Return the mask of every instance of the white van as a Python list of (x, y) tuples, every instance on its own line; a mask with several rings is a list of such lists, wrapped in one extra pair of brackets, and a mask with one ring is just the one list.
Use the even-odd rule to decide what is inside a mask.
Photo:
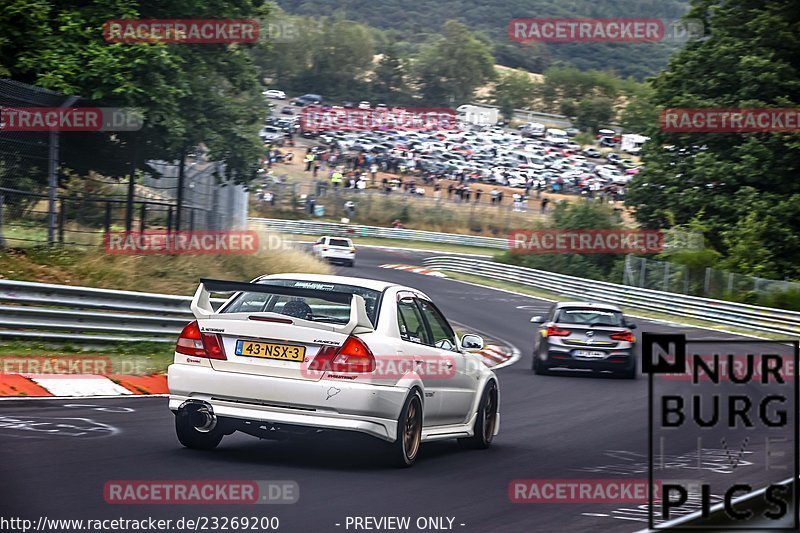
[(521, 132), (524, 136), (533, 137), (540, 137), (544, 135), (546, 129), (544, 125), (540, 123), (532, 122), (528, 122), (521, 127)]
[(555, 145), (561, 145), (567, 143), (569, 140), (566, 131), (559, 129), (551, 128), (546, 130), (545, 141)]
[(518, 166), (523, 165), (528, 168), (541, 170), (545, 168), (545, 161), (540, 154), (524, 151), (515, 151), (510, 154), (512, 159)]

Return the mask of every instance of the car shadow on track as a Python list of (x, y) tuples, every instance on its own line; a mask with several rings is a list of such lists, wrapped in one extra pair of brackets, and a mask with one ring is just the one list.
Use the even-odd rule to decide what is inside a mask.
[[(330, 432), (321, 432), (315, 436), (292, 437), (284, 440), (257, 439), (244, 435), (239, 438), (232, 436), (225, 437), (217, 449), (207, 452), (184, 449), (177, 450), (182, 458), (190, 456), (203, 458), (212, 461), (221, 461), (264, 466), (281, 466), (334, 471), (369, 471), (393, 469), (388, 458), (388, 444), (371, 437), (354, 434)], [(462, 449), (454, 440), (428, 443), (422, 445), (414, 468), (418, 468), (426, 463), (450, 457), (471, 455), (477, 451)]]

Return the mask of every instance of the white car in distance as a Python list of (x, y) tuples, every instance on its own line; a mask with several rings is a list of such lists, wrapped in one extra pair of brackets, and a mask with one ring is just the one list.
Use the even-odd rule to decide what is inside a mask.
[(266, 98), (284, 100), (286, 99), (286, 93), (283, 91), (271, 89), (270, 90), (266, 90), (261, 93), (266, 97)]
[(340, 263), (351, 267), (355, 265), (356, 251), (354, 244), (349, 238), (325, 236), (318, 239), (312, 246), (313, 254), (319, 258), (327, 261), (331, 263)]
[[(484, 341), (474, 334), (459, 337), (429, 297), (415, 289), (386, 282), (359, 278), (305, 274), (280, 274), (261, 277), (249, 283), (202, 279), (190, 306), (196, 319), (183, 328), (177, 343), (173, 364), (168, 368), (169, 407), (175, 415), (177, 437), (186, 448), (214, 449), (224, 437), (237, 431), (268, 439), (333, 429), (364, 433), (386, 442), (387, 456), (399, 467), (413, 465), (421, 443), (454, 438), (471, 448), (488, 448), (499, 429), (499, 393), (496, 375), (470, 350), (481, 350)], [(211, 293), (235, 293), (217, 309), (211, 306)]]

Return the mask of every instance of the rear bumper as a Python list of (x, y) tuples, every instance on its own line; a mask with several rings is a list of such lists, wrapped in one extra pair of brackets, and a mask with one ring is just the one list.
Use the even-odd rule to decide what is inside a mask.
[(581, 358), (575, 357), (572, 353), (574, 348), (563, 348), (550, 346), (546, 357), (545, 364), (549, 367), (562, 367), (582, 369), (617, 371), (630, 370), (635, 367), (636, 356), (634, 348), (622, 349), (605, 349), (585, 348), (597, 351), (601, 351), (606, 353), (605, 358)]
[(343, 263), (348, 264), (355, 261), (355, 254), (339, 254), (341, 253), (332, 254), (328, 252), (323, 252), (319, 255), (324, 259), (332, 263)]
[(175, 412), (185, 400), (191, 399), (204, 401), (212, 406), (217, 417), (321, 429), (331, 429), (361, 432), (388, 441), (395, 441), (397, 432), (397, 420), (408, 392), (407, 388), (382, 386), (329, 380), (312, 381), (216, 371), (210, 368), (173, 363), (168, 370), (169, 396), (169, 408)]

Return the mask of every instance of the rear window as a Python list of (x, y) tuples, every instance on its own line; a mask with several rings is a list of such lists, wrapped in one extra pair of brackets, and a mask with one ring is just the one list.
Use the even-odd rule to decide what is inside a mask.
[(220, 313), (244, 313), (273, 312), (307, 320), (337, 324), (346, 324), (349, 320), (351, 304), (333, 301), (325, 294), (332, 292), (356, 294), (364, 298), (368, 316), (373, 326), (377, 324), (377, 313), (381, 292), (375, 290), (343, 284), (295, 280), (263, 280), (258, 284), (311, 289), (316, 293), (312, 296), (299, 297), (259, 292), (244, 292), (237, 295), (235, 299), (222, 309)]
[(617, 311), (609, 310), (586, 308), (566, 308), (558, 311), (555, 322), (563, 324), (597, 325), (616, 326), (624, 326), (624, 321), (622, 313)]
[(347, 240), (343, 239), (330, 239), (329, 244), (331, 245), (329, 246), (346, 247), (350, 247), (351, 243)]

